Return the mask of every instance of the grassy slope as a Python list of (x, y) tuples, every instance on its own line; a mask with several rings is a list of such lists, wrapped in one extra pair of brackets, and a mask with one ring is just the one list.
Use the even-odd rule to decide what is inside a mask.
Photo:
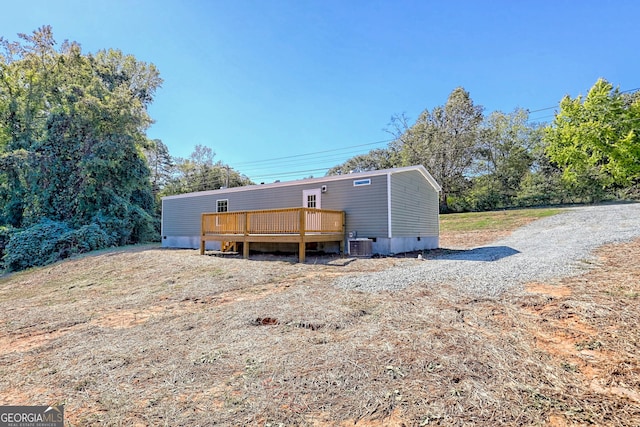
[(562, 211), (562, 209), (546, 208), (544, 209), (528, 209), (465, 213), (441, 215), (440, 219), (441, 231), (446, 232), (483, 231), (490, 230), (509, 231), (526, 224), (534, 220), (554, 215)]
[[(280, 258), (257, 261), (199, 256), (196, 251), (169, 251), (149, 247), (105, 252), (0, 278), (0, 404), (65, 404), (69, 425), (360, 425), (368, 426), (437, 425), (640, 425), (640, 303), (640, 241), (601, 250), (601, 265), (585, 276), (550, 284), (534, 284), (492, 300), (470, 297), (445, 286), (414, 286), (401, 292), (375, 294), (338, 290), (330, 284), (334, 277), (416, 262), (410, 259), (312, 260), (303, 266)], [(500, 234), (543, 211), (511, 211), (442, 217), (443, 230), (471, 221), (494, 230), (497, 217)]]

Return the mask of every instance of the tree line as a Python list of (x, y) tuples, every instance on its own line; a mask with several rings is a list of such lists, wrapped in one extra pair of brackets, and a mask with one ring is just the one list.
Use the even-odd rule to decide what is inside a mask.
[(393, 116), (388, 130), (394, 137), (387, 148), (374, 150), (354, 157), (331, 169), (329, 175), (420, 164), (424, 165), (441, 185), (440, 204), (441, 212), (474, 211), (555, 204), (595, 202), (611, 199), (640, 199), (640, 91), (625, 94), (605, 80), (600, 78), (585, 96), (563, 98), (551, 124), (531, 123), (527, 109), (517, 109), (510, 113), (496, 111), (484, 116), (483, 107), (475, 104), (464, 87), (454, 89), (443, 106), (424, 110), (413, 124), (404, 114)]
[[(0, 37), (0, 270), (16, 270), (42, 265), (77, 254), (101, 248), (158, 240), (159, 234), (162, 196), (252, 184), (249, 178), (216, 159), (212, 149), (198, 144), (188, 158), (173, 157), (162, 140), (147, 138), (146, 131), (153, 121), (147, 111), (163, 81), (156, 67), (112, 48), (92, 54), (83, 53), (79, 43), (65, 41), (58, 46), (48, 25), (12, 42)], [(486, 116), (462, 87), (452, 91), (444, 105), (424, 110), (413, 123), (405, 114), (394, 116), (388, 128), (394, 139), (387, 147), (356, 156), (329, 170), (328, 175), (420, 164), (424, 165), (441, 185), (441, 212), (479, 210), (574, 202), (590, 202), (613, 198), (638, 198), (640, 194), (640, 92), (623, 93), (604, 80), (598, 80), (585, 97), (563, 98), (553, 121), (549, 126), (530, 122), (527, 110), (518, 109), (510, 113), (494, 112)]]
[(250, 180), (219, 162), (214, 163), (211, 149), (199, 146), (189, 159), (172, 158), (162, 141), (149, 139), (145, 133), (152, 121), (147, 111), (162, 80), (156, 67), (114, 49), (102, 50), (94, 54), (83, 53), (79, 43), (65, 41), (58, 46), (48, 25), (28, 34), (19, 34), (19, 41), (12, 42), (0, 37), (0, 269), (18, 270), (55, 261), (75, 254), (102, 248), (155, 240), (159, 238), (160, 196), (168, 194), (247, 184)]

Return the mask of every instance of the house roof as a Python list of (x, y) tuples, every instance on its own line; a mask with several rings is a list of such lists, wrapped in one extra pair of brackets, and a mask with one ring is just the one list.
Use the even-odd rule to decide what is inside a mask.
[(215, 195), (219, 195), (245, 191), (292, 186), (296, 185), (318, 183), (318, 184), (331, 182), (350, 179), (356, 179), (384, 175), (391, 175), (411, 171), (419, 171), (435, 190), (441, 192), (441, 187), (426, 169), (423, 165), (419, 165), (354, 173), (328, 176), (316, 178), (309, 178), (300, 180), (251, 185), (245, 186), (203, 191), (198, 192), (186, 193), (163, 197), (163, 199), (172, 199), (197, 196)]

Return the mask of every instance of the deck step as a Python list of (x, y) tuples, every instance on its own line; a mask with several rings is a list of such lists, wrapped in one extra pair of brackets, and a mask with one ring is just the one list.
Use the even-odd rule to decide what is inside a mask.
[(237, 254), (237, 242), (222, 242), (221, 247), (221, 252), (236, 252)]

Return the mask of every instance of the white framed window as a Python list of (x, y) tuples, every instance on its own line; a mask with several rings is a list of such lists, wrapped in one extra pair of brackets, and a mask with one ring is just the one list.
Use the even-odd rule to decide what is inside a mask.
[(306, 204), (308, 208), (316, 208), (317, 206), (317, 198), (316, 194), (308, 194), (307, 197), (307, 202)]

